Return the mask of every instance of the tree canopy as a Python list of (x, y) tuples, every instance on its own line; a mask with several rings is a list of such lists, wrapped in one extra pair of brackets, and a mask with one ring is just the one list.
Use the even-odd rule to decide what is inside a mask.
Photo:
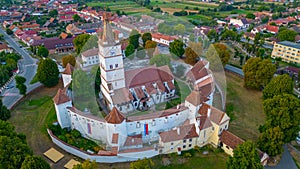
[(8, 108), (4, 105), (3, 104), (2, 99), (0, 99), (0, 120), (4, 120), (4, 121), (8, 120), (11, 116), (11, 113), (9, 109), (6, 109)]
[(176, 39), (174, 41), (170, 43), (169, 49), (170, 53), (174, 54), (175, 56), (182, 57), (182, 55), (183, 55), (185, 51), (183, 47), (184, 45), (185, 44), (181, 41)]
[(208, 32), (207, 37), (212, 41), (213, 39), (216, 43), (219, 39), (219, 38), (218, 34), (215, 29), (212, 29)]
[(183, 24), (179, 24), (175, 26), (174, 25), (174, 29), (176, 33), (182, 36), (183, 36), (185, 31), (185, 26)]
[(155, 65), (159, 67), (161, 66), (168, 65), (170, 68), (171, 64), (170, 66), (170, 61), (171, 61), (169, 56), (167, 55), (161, 54), (160, 54), (153, 56), (150, 60), (150, 65), (152, 65), (157, 64)]
[(275, 77), (271, 80), (269, 84), (267, 84), (263, 91), (263, 98), (266, 99), (274, 97), (274, 96), (284, 94), (282, 93), (292, 94), (293, 90), (293, 84), (292, 77), (291, 79), (288, 75), (284, 74), (285, 75), (279, 75)]
[(190, 47), (187, 47), (185, 50), (185, 58), (186, 56), (185, 61), (187, 63), (193, 65), (198, 61), (196, 60), (198, 57), (197, 53)]
[(256, 149), (255, 144), (251, 141), (247, 141), (242, 144), (238, 145), (236, 149), (233, 150), (233, 157), (230, 156), (227, 162), (227, 169), (261, 169), (265, 168), (261, 165), (259, 155), (257, 150)]
[(134, 29), (135, 30), (132, 30), (129, 36), (129, 43), (133, 45), (135, 50), (136, 49), (137, 49), (139, 45), (139, 39), (141, 35), (140, 35), (138, 31)]
[(85, 160), (82, 164), (78, 164), (73, 167), (73, 169), (96, 169), (97, 167), (97, 163), (94, 161), (91, 162), (88, 158), (88, 160)]
[(42, 158), (38, 156), (27, 156), (23, 162), (21, 168), (22, 169), (51, 169), (50, 165)]
[(91, 35), (87, 34), (80, 34), (82, 35), (78, 35), (73, 41), (76, 53), (79, 54), (81, 51), (86, 42), (88, 41)]
[(44, 57), (48, 57), (49, 53), (48, 49), (43, 46), (39, 46), (37, 50), (37, 56)]
[(130, 44), (126, 47), (125, 52), (125, 56), (129, 58), (131, 61), (134, 57), (134, 54), (135, 50), (133, 45), (131, 44)]
[(72, 55), (67, 55), (63, 57), (62, 60), (62, 66), (65, 67), (66, 67), (69, 62), (73, 67), (74, 67), (76, 63), (76, 58)]
[(56, 85), (57, 83), (58, 85), (59, 77), (59, 71), (56, 63), (52, 60), (48, 58), (44, 59), (41, 59), (38, 65), (37, 73), (37, 77), (39, 81), (47, 87), (51, 87)]
[(151, 169), (154, 165), (154, 161), (153, 163), (152, 159), (148, 159), (144, 158), (146, 159), (140, 159), (136, 161), (131, 163), (130, 165), (130, 169)]
[(295, 37), (297, 36), (297, 32), (293, 31), (295, 30), (286, 29), (286, 30), (281, 31), (278, 33), (278, 37), (280, 41), (288, 41), (295, 42)]
[(264, 88), (270, 81), (276, 71), (276, 66), (272, 64), (270, 60), (265, 59), (263, 60), (259, 58), (250, 58), (243, 67), (244, 77), (244, 85), (246, 88), (259, 89)]
[(283, 143), (284, 145), (283, 139), (284, 135), (279, 126), (276, 127), (268, 129), (262, 133), (258, 140), (258, 146), (261, 150), (265, 152), (269, 155), (271, 156), (275, 156), (282, 153), (283, 151)]
[(143, 45), (145, 48), (146, 43), (148, 40), (152, 40), (152, 36), (151, 33), (147, 32), (142, 35)]
[(31, 155), (32, 155), (32, 152), (26, 142), (26, 138), (25, 135), (21, 134), (17, 134), (14, 129), (14, 126), (7, 122), (0, 120), (0, 168), (11, 169), (20, 168), (26, 156)]
[(227, 48), (224, 44), (219, 43), (215, 43), (214, 46), (222, 63), (223, 66), (225, 66), (228, 62), (230, 58), (230, 54)]
[(149, 40), (146, 42), (145, 48), (147, 52), (147, 54), (150, 58), (153, 57), (154, 52), (157, 46), (157, 43), (155, 41)]
[(290, 94), (281, 94), (283, 95), (278, 95), (264, 101), (263, 104), (263, 110), (266, 115), (266, 122), (262, 128), (265, 130), (279, 126), (284, 135), (284, 137), (283, 141), (286, 143), (291, 141), (295, 139), (298, 134), (300, 122), (300, 101), (294, 96)]

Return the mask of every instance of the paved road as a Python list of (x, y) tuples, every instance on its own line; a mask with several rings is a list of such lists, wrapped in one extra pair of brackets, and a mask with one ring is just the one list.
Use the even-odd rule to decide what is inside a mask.
[[(7, 35), (5, 31), (0, 27), (0, 34), (3, 34), (5, 39), (11, 47), (15, 49), (17, 53), (19, 53), (22, 57), (22, 58), (19, 62), (20, 67), (19, 75), (24, 77), (28, 80), (26, 80), (27, 92), (31, 91), (32, 90), (41, 85), (40, 83), (36, 83), (32, 85), (29, 84), (30, 82), (33, 78), (37, 70), (37, 59), (33, 59), (27, 52), (24, 48), (20, 48), (20, 44), (16, 43), (16, 42), (11, 36)], [(5, 90), (0, 94), (3, 96), (2, 102), (3, 100), (3, 104), (10, 108), (22, 97), (19, 93), (18, 89), (14, 87), (14, 88), (9, 89)], [(10, 83), (15, 86), (15, 82), (14, 80)]]
[(272, 167), (268, 166), (265, 167), (265, 169), (297, 169), (297, 167), (289, 151), (288, 150), (286, 145), (284, 145), (284, 154), (283, 152), (282, 157), (280, 161), (277, 166)]

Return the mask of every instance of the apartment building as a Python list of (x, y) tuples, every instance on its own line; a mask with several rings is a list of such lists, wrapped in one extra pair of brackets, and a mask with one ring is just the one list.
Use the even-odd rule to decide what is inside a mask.
[(274, 58), (282, 58), (282, 61), (290, 63), (300, 64), (300, 44), (294, 43), (295, 42), (285, 41), (281, 41), (283, 42), (278, 42), (274, 44), (274, 46), (271, 57)]

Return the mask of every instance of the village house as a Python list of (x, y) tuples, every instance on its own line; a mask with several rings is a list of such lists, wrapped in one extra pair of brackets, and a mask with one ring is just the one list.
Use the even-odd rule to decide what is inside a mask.
[(176, 36), (164, 35), (160, 33), (152, 33), (152, 41), (154, 41), (158, 43), (159, 44), (169, 46), (169, 44), (175, 40), (176, 39), (178, 39)]
[(99, 58), (98, 53), (99, 49), (97, 48), (91, 48), (93, 49), (89, 49), (81, 53), (82, 67), (87, 67), (93, 65), (99, 64)]

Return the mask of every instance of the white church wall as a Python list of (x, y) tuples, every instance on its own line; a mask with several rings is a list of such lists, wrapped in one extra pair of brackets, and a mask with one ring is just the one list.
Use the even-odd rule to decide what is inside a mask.
[(70, 101), (59, 105), (54, 104), (55, 108), (58, 121), (59, 125), (60, 123), (61, 128), (70, 128), (71, 126), (70, 119), (68, 113), (67, 107), (72, 107), (72, 102)]
[(82, 116), (71, 111), (69, 111), (72, 124), (72, 129), (75, 129), (79, 131), (82, 135), (84, 137), (102, 141), (104, 143), (106, 143), (106, 123), (103, 121), (99, 121)]
[[(158, 136), (158, 132), (171, 130), (173, 128), (177, 126), (182, 125), (185, 120), (187, 120), (189, 112), (188, 109), (187, 109), (175, 114), (173, 114), (169, 116), (165, 117), (157, 118), (153, 119), (149, 119), (131, 122), (127, 122), (127, 127), (128, 135), (132, 135), (143, 134), (143, 141), (152, 140), (152, 141), (157, 140), (158, 140), (159, 134)], [(144, 135), (145, 131), (144, 125), (148, 123), (148, 129), (149, 135), (146, 136)]]

